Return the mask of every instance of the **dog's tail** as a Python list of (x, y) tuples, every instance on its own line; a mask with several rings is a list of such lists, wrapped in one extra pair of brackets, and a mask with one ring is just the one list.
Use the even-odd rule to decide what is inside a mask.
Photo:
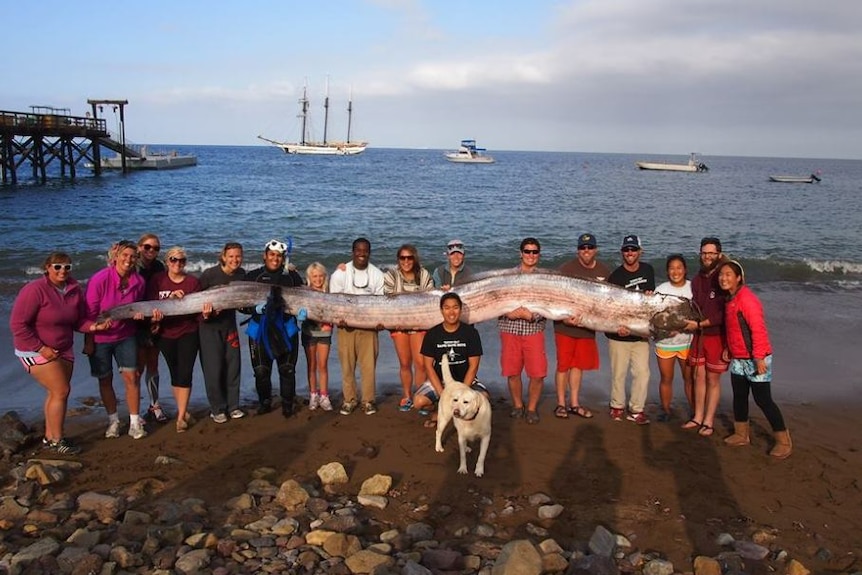
[(443, 378), (443, 382), (444, 386), (450, 383), (455, 381), (452, 376), (449, 365), (448, 354), (444, 353), (441, 360), (441, 369)]

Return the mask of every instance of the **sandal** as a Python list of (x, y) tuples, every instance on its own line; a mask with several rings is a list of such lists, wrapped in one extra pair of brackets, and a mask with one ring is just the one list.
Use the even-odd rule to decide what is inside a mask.
[(713, 435), (715, 429), (711, 426), (703, 424), (698, 431), (699, 435), (706, 437)]
[(431, 428), (436, 429), (437, 425), (437, 420), (435, 419), (430, 419), (425, 421), (424, 420), (423, 426), (426, 428)]
[(700, 422), (698, 422), (692, 418), (693, 419), (690, 419), (681, 426), (684, 429), (699, 429), (704, 425)]
[(569, 417), (569, 413), (564, 405), (557, 405), (554, 411), (554, 414), (556, 417), (565, 419)]
[(531, 424), (535, 424), (539, 423), (539, 417), (537, 412), (535, 411), (527, 411), (526, 414), (526, 423)]
[(399, 404), (399, 411), (405, 412), (410, 411), (413, 407), (413, 403), (412, 399), (408, 398), (402, 398)]
[(593, 418), (593, 413), (589, 410), (581, 406), (572, 406), (568, 408), (568, 413), (577, 416), (587, 419)]
[(521, 407), (514, 407), (510, 412), (510, 417), (513, 418), (523, 418), (525, 413), (525, 407), (523, 406)]

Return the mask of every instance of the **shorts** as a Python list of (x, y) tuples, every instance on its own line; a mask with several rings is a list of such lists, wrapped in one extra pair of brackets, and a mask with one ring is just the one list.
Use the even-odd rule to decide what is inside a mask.
[[(431, 402), (436, 404), (439, 400), (439, 397), (430, 381), (426, 381), (416, 390), (416, 395), (422, 395), (429, 399)], [(477, 380), (475, 380), (470, 386), (471, 389), (478, 392), (483, 393), (489, 396), (490, 392), (486, 386)]]
[(544, 378), (547, 374), (547, 359), (545, 349), (545, 334), (541, 332), (529, 335), (518, 335), (501, 332), (501, 362), (502, 376), (507, 377), (520, 376), (523, 369), (529, 378)]
[(764, 358), (766, 364), (767, 370), (764, 374), (757, 374), (756, 370), (756, 366), (753, 360), (749, 359), (732, 359), (730, 363), (730, 370), (731, 374), (746, 377), (751, 383), (772, 382), (772, 355), (769, 355)]
[(331, 346), (332, 340), (332, 336), (313, 336), (305, 333), (301, 333), (301, 342), (303, 347), (308, 347), (312, 345), (318, 345), (318, 344)]
[(656, 356), (661, 359), (673, 359), (678, 358), (685, 361), (689, 357), (690, 347), (685, 347), (684, 349), (666, 348), (659, 348), (658, 345), (655, 349)]
[[(26, 371), (30, 373), (32, 367), (44, 365), (56, 360), (48, 360), (38, 353), (19, 353), (16, 349), (16, 355)], [(74, 361), (74, 353), (72, 349), (59, 353), (57, 359), (64, 360), (73, 363)]]
[(721, 335), (701, 334), (699, 333), (694, 335), (687, 360), (689, 365), (694, 366), (705, 366), (708, 372), (717, 373), (725, 373), (728, 369), (728, 363), (723, 360), (722, 355), (724, 348), (724, 343)]
[(95, 343), (95, 348), (89, 359), (92, 376), (98, 379), (102, 379), (111, 375), (113, 370), (112, 359), (115, 360), (120, 372), (137, 370), (137, 343), (135, 335), (116, 342)]
[(597, 370), (600, 366), (598, 347), (595, 338), (577, 338), (563, 334), (555, 333), (556, 359), (556, 373), (563, 373), (573, 368), (579, 369), (584, 371)]
[(405, 335), (422, 334), (423, 336), (427, 332), (424, 330), (390, 330), (390, 336), (393, 340), (397, 336), (401, 335)]

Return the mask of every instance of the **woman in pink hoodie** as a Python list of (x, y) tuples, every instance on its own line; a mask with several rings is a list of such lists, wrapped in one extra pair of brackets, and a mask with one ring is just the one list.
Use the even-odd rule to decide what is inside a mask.
[(110, 320), (99, 323), (87, 319), (86, 306), (84, 295), (78, 283), (71, 275), (72, 265), (70, 256), (61, 252), (54, 252), (47, 257), (43, 264), (44, 276), (25, 285), (14, 302), (10, 319), (10, 325), (16, 355), (30, 375), (46, 389), (47, 395), (44, 406), (45, 428), (43, 447), (60, 454), (77, 454), (82, 450), (62, 434), (74, 362), (74, 330), (90, 333), (110, 328)]

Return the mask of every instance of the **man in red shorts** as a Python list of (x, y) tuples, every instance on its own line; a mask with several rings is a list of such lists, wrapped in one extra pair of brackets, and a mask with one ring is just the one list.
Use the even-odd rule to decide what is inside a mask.
[[(554, 413), (558, 418), (568, 418), (570, 414), (586, 418), (594, 417), (590, 410), (580, 405), (579, 392), (584, 371), (598, 370), (600, 363), (595, 331), (578, 326), (579, 318), (575, 317), (554, 322), (554, 333), (557, 361), (555, 379), (557, 406)], [(578, 237), (577, 248), (577, 257), (564, 263), (558, 268), (559, 272), (569, 277), (605, 281), (610, 273), (609, 268), (597, 259), (597, 241), (592, 233), (583, 233)], [(566, 403), (566, 390), (568, 386), (570, 403)]]
[[(546, 318), (522, 306), (498, 318), (498, 327), (501, 339), (501, 362), (502, 374), (507, 380), (513, 406), (509, 416), (515, 418), (524, 417), (528, 424), (535, 424), (539, 422), (537, 407), (542, 391), (547, 370), (547, 359), (545, 350), (544, 333)], [(511, 271), (514, 273), (532, 273), (536, 271), (540, 257), (540, 244), (536, 238), (527, 237), (520, 244), (520, 264)], [(522, 371), (526, 371), (529, 380), (526, 407), (523, 398)]]
[(714, 418), (720, 401), (720, 377), (729, 367), (722, 357), (722, 353), (725, 347), (724, 330), (724, 309), (725, 301), (717, 282), (717, 267), (724, 260), (720, 239), (713, 237), (706, 237), (701, 240), (699, 253), (701, 265), (700, 271), (692, 281), (693, 300), (705, 318), (700, 321), (688, 321), (685, 330), (694, 333), (687, 362), (693, 370), (695, 413), (682, 427), (688, 429), (696, 429), (700, 435), (709, 436), (713, 434)]

